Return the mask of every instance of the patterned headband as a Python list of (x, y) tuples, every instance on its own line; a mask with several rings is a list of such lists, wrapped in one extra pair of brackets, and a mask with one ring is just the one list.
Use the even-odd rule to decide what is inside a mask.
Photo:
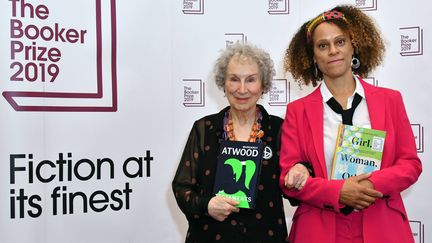
[(336, 10), (334, 10), (332, 11), (324, 12), (324, 13), (318, 16), (314, 19), (309, 22), (306, 27), (307, 37), (307, 43), (310, 43), (312, 38), (312, 33), (315, 28), (320, 24), (325, 21), (331, 20), (334, 19), (341, 19), (345, 21), (347, 21), (343, 13), (340, 12)]

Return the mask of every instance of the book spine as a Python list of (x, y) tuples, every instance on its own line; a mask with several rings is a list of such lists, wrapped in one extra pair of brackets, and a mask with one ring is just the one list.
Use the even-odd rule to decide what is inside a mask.
[(338, 149), (343, 141), (344, 134), (345, 128), (346, 127), (342, 124), (340, 124), (338, 129), (337, 138), (336, 140), (334, 153), (332, 162), (332, 166), (330, 179), (333, 179), (334, 177), (334, 173), (336, 162), (337, 157), (338, 153)]

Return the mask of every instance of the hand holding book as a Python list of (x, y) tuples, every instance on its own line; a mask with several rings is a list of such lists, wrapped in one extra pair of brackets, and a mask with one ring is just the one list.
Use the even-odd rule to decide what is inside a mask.
[(239, 203), (239, 202), (233, 199), (225, 197), (219, 196), (215, 196), (209, 201), (208, 208), (208, 212), (211, 217), (218, 221), (223, 222), (230, 214), (235, 212), (235, 213), (239, 212), (240, 208), (236, 207)]
[(342, 213), (347, 215), (351, 212), (353, 208), (360, 210), (368, 207), (378, 198), (382, 198), (382, 193), (375, 190), (372, 183), (367, 179), (371, 174), (371, 172), (379, 170), (381, 166), (381, 161), (384, 148), (384, 143), (387, 132), (377, 130), (348, 125), (340, 124), (338, 131), (335, 152), (332, 166), (331, 179), (344, 179), (345, 181), (341, 191), (339, 201), (343, 204), (349, 207), (340, 210)]

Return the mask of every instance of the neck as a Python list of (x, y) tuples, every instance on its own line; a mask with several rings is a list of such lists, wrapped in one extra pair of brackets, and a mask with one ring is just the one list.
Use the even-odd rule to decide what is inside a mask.
[(256, 108), (245, 111), (240, 111), (233, 109), (230, 110), (231, 119), (237, 124), (242, 125), (252, 124), (255, 122), (256, 116)]
[(354, 79), (351, 73), (348, 74), (350, 75), (345, 75), (341, 77), (334, 78), (326, 77), (325, 76), (324, 81), (329, 90), (332, 94), (334, 96), (342, 96), (347, 95), (347, 97), (351, 96), (354, 91), (356, 87), (356, 84)]
[(345, 109), (347, 106), (347, 101), (348, 99), (353, 93), (355, 91), (356, 85), (355, 81), (351, 73), (349, 75), (345, 75), (345, 76), (332, 79), (333, 78), (326, 77), (325, 76), (324, 81), (329, 90), (333, 96), (339, 103)]
[(234, 109), (230, 109), (229, 113), (226, 113), (224, 120), (224, 126), (225, 134), (226, 138), (232, 141), (238, 141), (255, 142), (257, 141), (261, 142), (261, 138), (264, 136), (264, 132), (261, 130), (261, 121), (262, 117), (261, 113), (256, 106), (250, 111), (244, 112), (240, 112)]

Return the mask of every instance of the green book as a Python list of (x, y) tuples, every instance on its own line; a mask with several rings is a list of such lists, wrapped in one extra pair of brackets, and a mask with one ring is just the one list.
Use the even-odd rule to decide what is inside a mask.
[(261, 167), (264, 145), (261, 143), (257, 143), (234, 141), (222, 141), (220, 147), (220, 152), (218, 157), (216, 175), (214, 187), (214, 194), (220, 196), (228, 197), (240, 202), (236, 207), (254, 209), (257, 196), (257, 189)]
[(350, 177), (379, 170), (380, 169), (386, 134), (385, 131), (371, 129), (348, 125), (341, 124), (339, 127), (332, 167), (331, 179), (346, 179)]

